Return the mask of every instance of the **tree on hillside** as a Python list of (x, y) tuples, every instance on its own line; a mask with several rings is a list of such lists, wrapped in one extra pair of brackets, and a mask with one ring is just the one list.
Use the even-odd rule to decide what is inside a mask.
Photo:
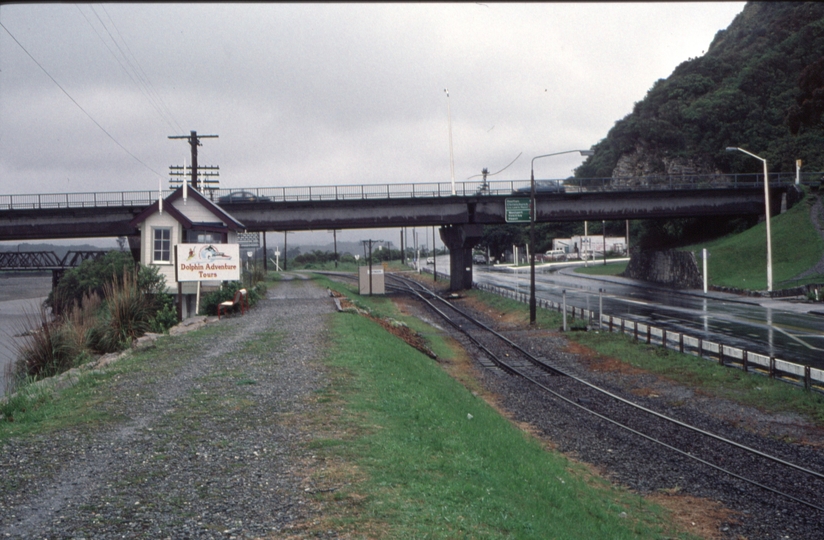
[(795, 135), (799, 133), (802, 127), (809, 128), (815, 128), (824, 126), (824, 57), (807, 66), (800, 74), (798, 78), (798, 86), (801, 93), (796, 99), (797, 103), (790, 108), (787, 115), (787, 123), (791, 132)]
[(750, 2), (727, 29), (718, 33), (704, 56), (687, 60), (678, 66), (668, 78), (655, 81), (643, 100), (636, 103), (631, 113), (616, 123), (604, 139), (593, 147), (594, 153), (574, 172), (577, 178), (689, 173), (744, 172), (757, 167), (758, 163), (730, 156), (724, 149), (728, 146), (744, 147), (765, 157), (772, 171), (794, 171), (796, 159), (803, 159), (811, 169), (824, 167), (824, 156), (820, 151), (824, 143), (824, 3), (806, 2)]

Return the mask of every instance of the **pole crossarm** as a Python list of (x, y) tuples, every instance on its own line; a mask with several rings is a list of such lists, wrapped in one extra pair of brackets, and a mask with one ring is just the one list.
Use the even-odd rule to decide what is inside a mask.
[(198, 135), (196, 131), (192, 130), (189, 135), (179, 136), (168, 136), (169, 139), (187, 139), (191, 147), (191, 186), (196, 189), (197, 187), (198, 170), (197, 151), (197, 147), (201, 146), (200, 141), (201, 138), (218, 138), (218, 135)]

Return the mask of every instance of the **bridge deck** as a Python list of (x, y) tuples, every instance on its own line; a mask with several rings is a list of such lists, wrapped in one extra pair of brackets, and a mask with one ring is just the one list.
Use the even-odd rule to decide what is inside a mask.
[[(272, 202), (335, 201), (377, 199), (402, 199), (464, 197), (493, 195), (502, 196), (529, 196), (530, 180), (509, 180), (505, 181), (468, 181), (455, 183), (454, 193), (451, 182), (348, 185), (204, 189), (210, 199), (222, 205), (232, 203), (219, 201), (233, 192), (246, 191), (259, 200)], [(721, 189), (751, 188), (757, 184), (763, 184), (763, 174), (733, 174), (729, 175), (665, 175), (619, 178), (594, 178), (555, 180), (549, 182), (561, 182), (565, 193), (611, 192), (664, 191), (720, 188)], [(159, 194), (166, 198), (173, 190), (163, 191), (136, 191), (0, 195), (0, 210), (120, 207), (145, 207), (157, 201)], [(770, 187), (795, 183), (797, 177), (791, 173), (770, 174)], [(819, 183), (823, 172), (806, 172), (801, 175), (801, 182), (806, 184)]]

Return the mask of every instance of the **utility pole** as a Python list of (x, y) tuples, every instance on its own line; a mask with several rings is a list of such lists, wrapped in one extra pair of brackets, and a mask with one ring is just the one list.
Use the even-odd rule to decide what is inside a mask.
[(191, 147), (191, 186), (197, 190), (197, 177), (198, 179), (197, 171), (198, 167), (197, 156), (197, 147), (202, 145), (200, 142), (200, 138), (218, 138), (218, 135), (202, 135), (198, 136), (196, 131), (191, 131), (189, 136), (168, 136), (169, 139), (187, 139)]

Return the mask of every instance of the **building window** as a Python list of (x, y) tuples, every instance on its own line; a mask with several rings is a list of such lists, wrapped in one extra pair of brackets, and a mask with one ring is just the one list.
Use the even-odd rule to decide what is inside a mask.
[(187, 243), (206, 243), (210, 244), (221, 243), (225, 243), (225, 234), (216, 232), (208, 232), (188, 230), (186, 233)]
[(170, 251), (171, 253), (171, 228), (155, 228), (153, 231), (153, 262), (167, 263), (171, 263)]

